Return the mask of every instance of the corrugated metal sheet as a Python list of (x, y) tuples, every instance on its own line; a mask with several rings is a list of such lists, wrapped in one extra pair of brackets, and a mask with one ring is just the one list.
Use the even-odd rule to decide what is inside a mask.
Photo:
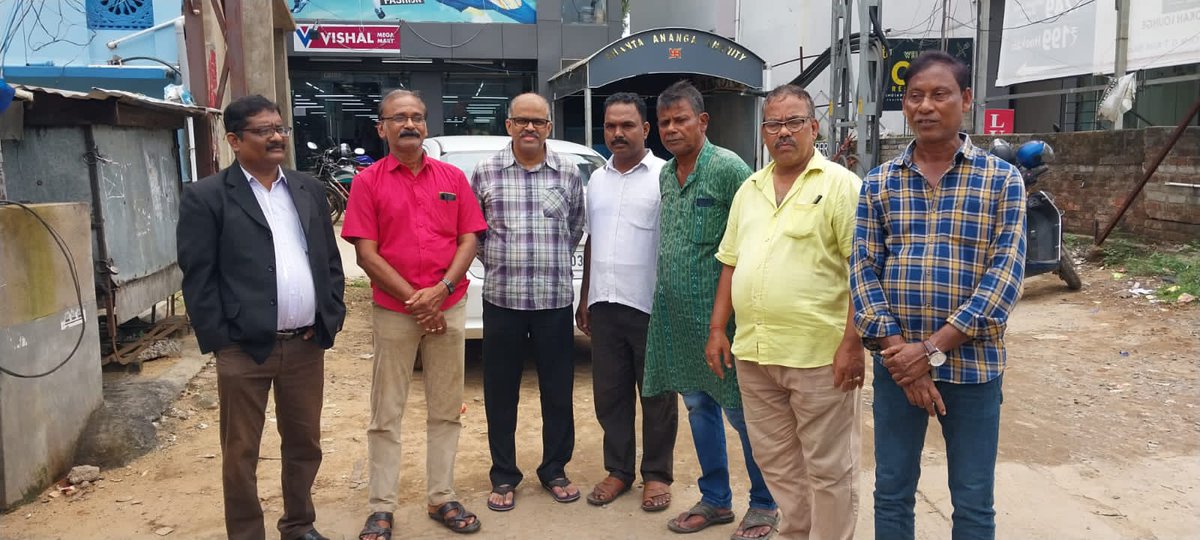
[(13, 85), (19, 92), (23, 90), (32, 94), (31, 101), (36, 101), (38, 94), (50, 94), (71, 99), (88, 100), (114, 100), (144, 108), (172, 112), (187, 116), (203, 116), (207, 114), (220, 114), (220, 110), (171, 102), (154, 98), (145, 95), (125, 91), (94, 88), (87, 93), (60, 89), (23, 85)]

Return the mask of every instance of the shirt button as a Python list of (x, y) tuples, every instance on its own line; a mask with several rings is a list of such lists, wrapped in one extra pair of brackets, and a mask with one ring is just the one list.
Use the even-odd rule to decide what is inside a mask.
[(276, 305), (276, 301), (275, 299), (271, 299), (269, 302), (269, 305), (274, 306)]
[(268, 272), (273, 272), (275, 271), (275, 267), (273, 265), (269, 265), (267, 268)]

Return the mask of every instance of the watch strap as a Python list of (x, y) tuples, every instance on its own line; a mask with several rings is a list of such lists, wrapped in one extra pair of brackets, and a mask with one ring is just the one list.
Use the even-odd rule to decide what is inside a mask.
[(449, 294), (453, 294), (455, 289), (454, 285), (451, 282), (444, 278), (443, 277), (440, 281), (440, 282), (445, 285), (447, 289)]

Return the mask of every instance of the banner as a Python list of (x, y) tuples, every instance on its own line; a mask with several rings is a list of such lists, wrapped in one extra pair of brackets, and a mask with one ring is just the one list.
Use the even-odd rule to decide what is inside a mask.
[[(903, 78), (909, 65), (924, 50), (940, 50), (940, 39), (918, 39), (888, 38), (889, 50), (887, 84), (883, 98), (883, 110), (888, 111), (902, 111), (902, 101), (905, 87)], [(974, 38), (949, 38), (947, 52), (964, 63), (973, 71), (974, 49)]]
[(497, 23), (536, 24), (536, 0), (288, 0), (294, 20), (307, 22), (334, 21), (367, 23), (371, 21), (400, 22)]
[[(1111, 74), (1115, 71), (1117, 13), (1112, 2), (1091, 0), (1024, 0), (1006, 3), (1000, 56), (996, 86), (1007, 86), (1018, 83), (1090, 74)], [(1200, 0), (1139, 0), (1131, 3), (1130, 11), (1127, 71), (1132, 71), (1200, 62)]]
[(328, 52), (351, 50), (355, 51), (398, 52), (400, 47), (399, 25), (350, 25), (328, 24), (298, 24), (293, 34), (294, 50), (298, 52), (307, 51), (311, 52), (315, 51)]

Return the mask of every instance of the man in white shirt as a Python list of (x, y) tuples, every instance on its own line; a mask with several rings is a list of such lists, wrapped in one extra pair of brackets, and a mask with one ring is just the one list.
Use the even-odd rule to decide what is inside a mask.
[[(587, 501), (594, 505), (606, 505), (629, 489), (635, 479), (636, 452), (635, 409), (642, 384), (646, 340), (656, 275), (660, 195), (659, 176), (663, 162), (644, 146), (650, 128), (643, 99), (632, 93), (616, 93), (605, 101), (604, 136), (612, 155), (604, 167), (595, 171), (589, 180), (586, 204), (589, 239), (585, 245), (583, 282), (576, 320), (579, 329), (592, 338), (593, 384), (596, 414), (604, 432), (604, 463), (609, 475), (595, 486)], [(671, 502), (670, 485), (673, 480), (673, 454), (678, 422), (677, 399), (675, 393), (665, 393), (652, 397), (640, 397), (643, 411), (642, 509), (650, 513), (665, 510)]]

